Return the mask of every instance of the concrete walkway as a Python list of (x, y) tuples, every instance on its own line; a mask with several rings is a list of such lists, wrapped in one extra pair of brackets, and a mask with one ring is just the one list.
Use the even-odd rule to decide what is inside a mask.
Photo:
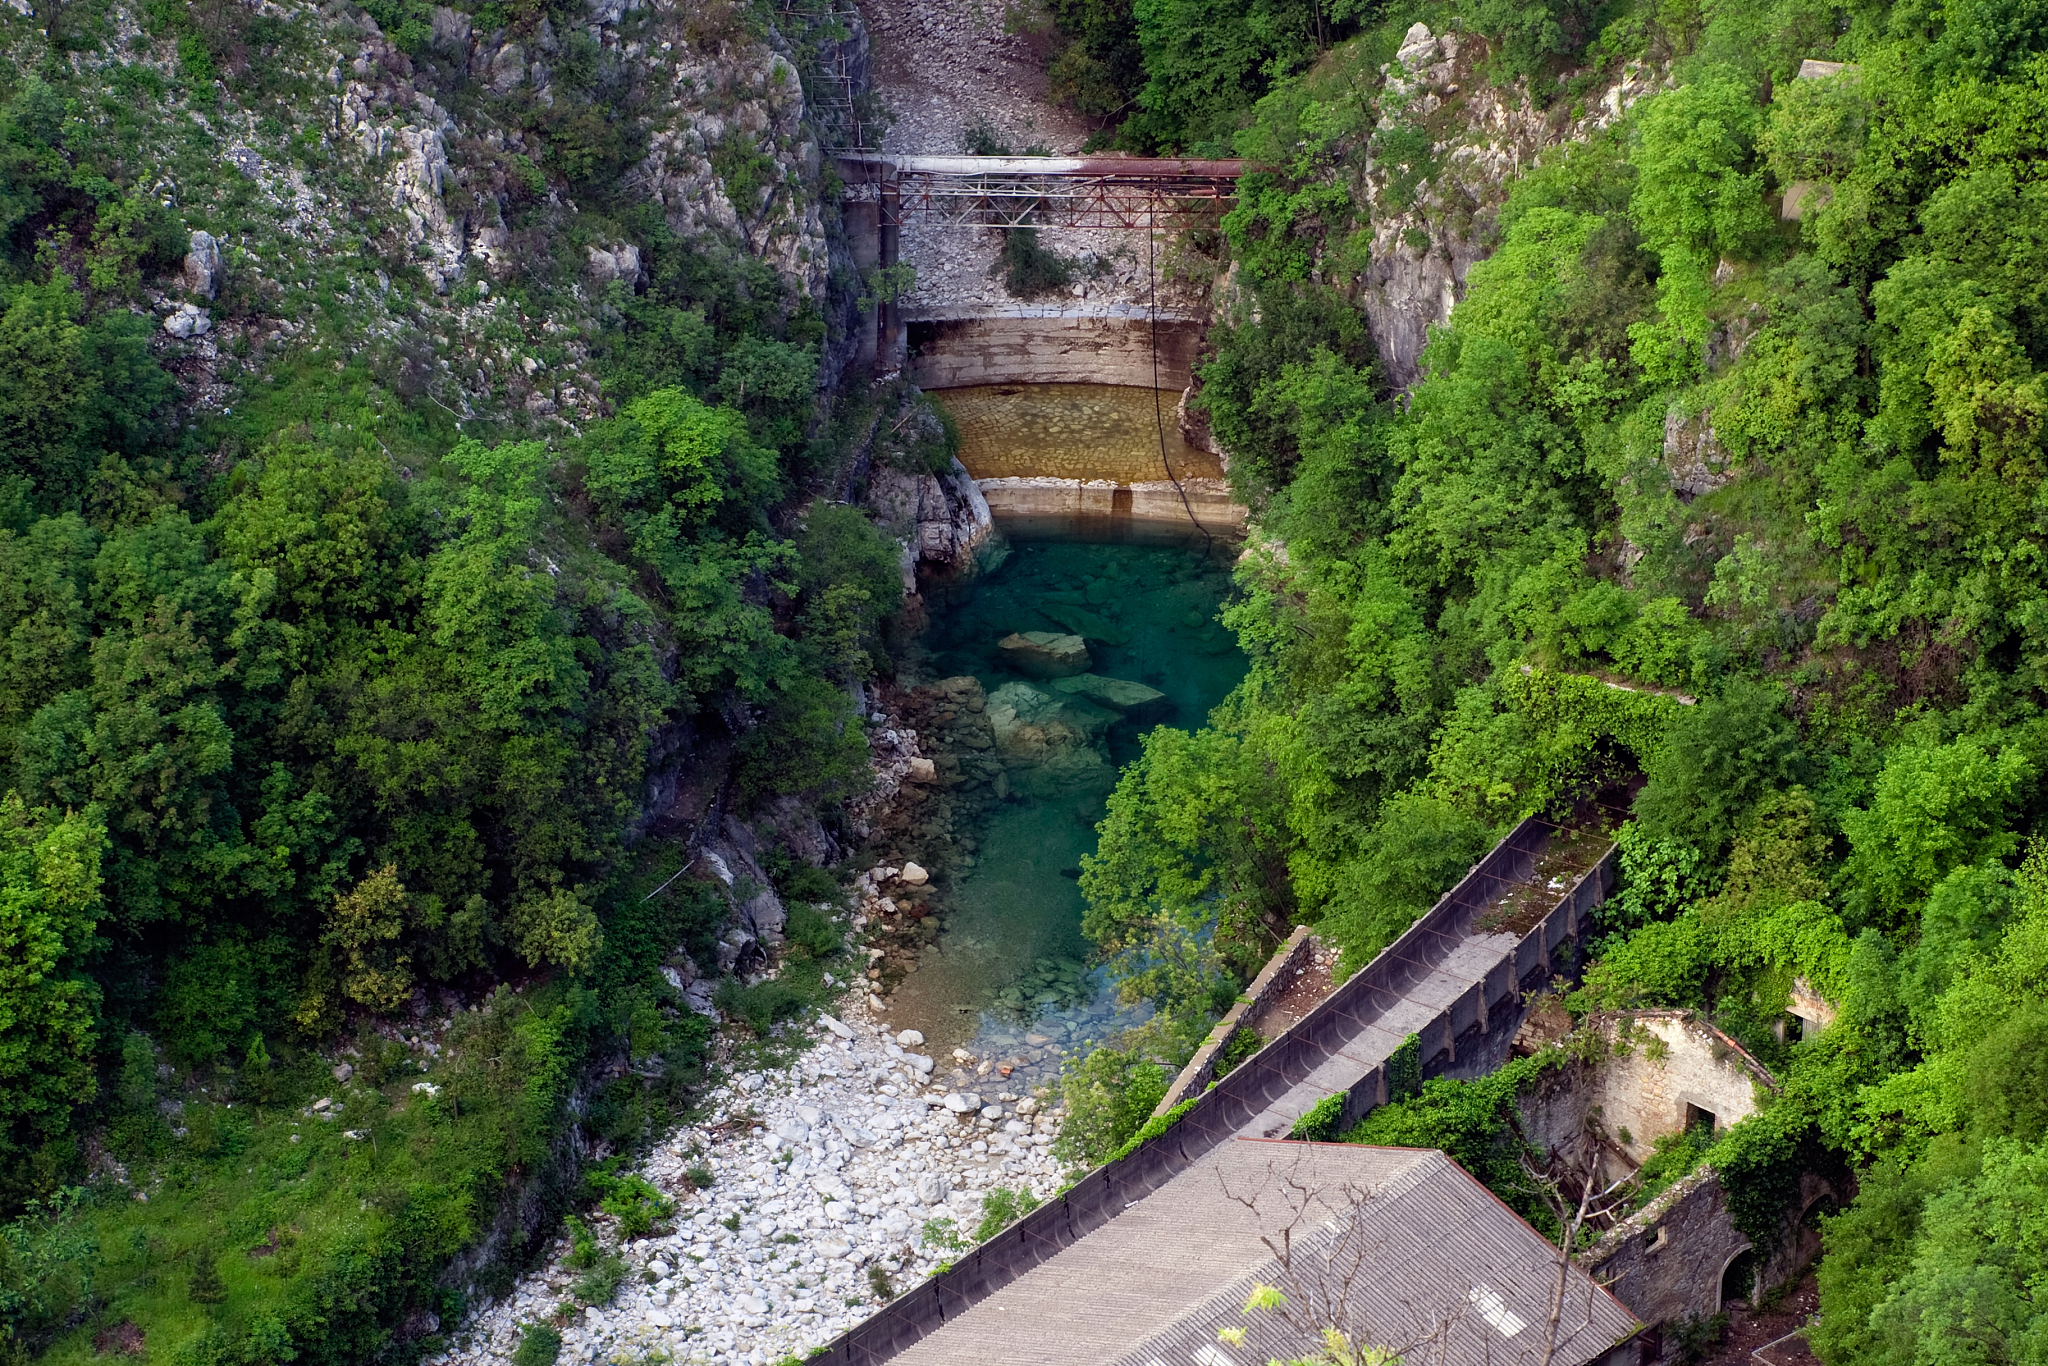
[[(1356, 1018), (1352, 1032), (1322, 1062), (1241, 1128), (1245, 1137), (1284, 1138), (1296, 1121), (1317, 1103), (1335, 1092), (1349, 1092), (1363, 1079), (1383, 1068), (1410, 1034), (1421, 1035), (1490, 979), (1499, 980), (1513, 963), (1521, 937), (1499, 933), (1479, 933), (1454, 946), (1423, 979), (1375, 1015)], [(1497, 1050), (1488, 1048), (1489, 1060)]]

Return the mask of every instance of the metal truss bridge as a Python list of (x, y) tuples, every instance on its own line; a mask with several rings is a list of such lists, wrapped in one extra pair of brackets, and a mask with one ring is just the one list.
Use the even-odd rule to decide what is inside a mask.
[(1040, 226), (1139, 229), (1154, 227), (1182, 228), (1212, 223), (1234, 199), (1243, 161), (1115, 157), (1022, 157), (841, 155), (836, 160), (850, 200), (876, 203), (882, 228), (898, 228), (914, 216), (922, 226), (974, 229), (994, 227)]

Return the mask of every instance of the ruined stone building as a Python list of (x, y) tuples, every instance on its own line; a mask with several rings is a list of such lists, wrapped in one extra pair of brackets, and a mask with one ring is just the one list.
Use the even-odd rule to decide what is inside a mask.
[[(1650, 1010), (1599, 1017), (1559, 1044), (1577, 1056), (1520, 1098), (1525, 1131), (1533, 1142), (1604, 1185), (1642, 1166), (1661, 1138), (1691, 1130), (1717, 1133), (1750, 1116), (1778, 1085), (1770, 1073), (1737, 1042), (1687, 1010)], [(1785, 1211), (1776, 1241), (1762, 1250), (1734, 1225), (1719, 1175), (1703, 1162), (1605, 1233), (1575, 1260), (1649, 1326), (1652, 1356), (1665, 1352), (1668, 1327), (1713, 1316), (1730, 1300), (1749, 1299), (1800, 1274), (1819, 1252), (1818, 1214), (1832, 1209), (1842, 1194), (1825, 1173), (1803, 1173), (1797, 1203)], [(1809, 1027), (1825, 1018), (1816, 997), (1801, 1015)]]

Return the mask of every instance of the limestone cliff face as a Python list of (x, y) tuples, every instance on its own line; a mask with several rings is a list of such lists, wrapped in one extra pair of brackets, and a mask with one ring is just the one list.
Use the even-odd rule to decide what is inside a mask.
[[(773, 264), (780, 274), (812, 296), (823, 296), (829, 252), (816, 186), (822, 154), (808, 119), (800, 76), (779, 34), (755, 37), (743, 25), (707, 23), (704, 10), (634, 0), (592, 0), (589, 25), (578, 34), (617, 63), (616, 84), (646, 110), (646, 155), (627, 174), (628, 185), (662, 207), (670, 229), (685, 238), (722, 238)], [(486, 117), (459, 124), (423, 87), (422, 70), (363, 16), (355, 24), (354, 53), (333, 74), (342, 87), (340, 124), (371, 162), (383, 162), (392, 205), (407, 219), (407, 241), (430, 252), (437, 286), (445, 288), (470, 269), (505, 264), (507, 178), (500, 153), (525, 154), (527, 137)], [(431, 71), (453, 70), (505, 100), (529, 98), (551, 108), (567, 43), (545, 19), (531, 35), (473, 31), (469, 17), (442, 6), (436, 12)], [(446, 192), (452, 183), (470, 189), (465, 208), (451, 211)], [(337, 25), (336, 36), (348, 47), (347, 25)], [(858, 28), (847, 43), (866, 44)]]
[(916, 573), (969, 574), (976, 570), (978, 557), (994, 534), (988, 503), (974, 481), (956, 459), (943, 475), (917, 475), (887, 468), (875, 470), (869, 480), (868, 505), (880, 525), (905, 544), (906, 591), (917, 592)]
[[(829, 322), (824, 371), (830, 383), (845, 364), (850, 270), (831, 233), (823, 148), (839, 115), (829, 92), (856, 93), (865, 77), (866, 38), (859, 23), (794, 41), (726, 0), (591, 0), (576, 25), (481, 29), (470, 15), (437, 7), (430, 31), (388, 34), (355, 6), (280, 0), (263, 7), (294, 35), (260, 80), (246, 72), (201, 91), (187, 78), (172, 29), (151, 33), (138, 9), (120, 0), (109, 14), (105, 52), (72, 54), (78, 73), (108, 72), (107, 99), (119, 100), (114, 72), (147, 68), (161, 84), (141, 155), (158, 173), (154, 190), (193, 230), (183, 271), (155, 282), (149, 296), (164, 324), (159, 344), (195, 408), (227, 406), (237, 390), (295, 354), (323, 345), (368, 362), (380, 383), (460, 416), (544, 432), (600, 417), (603, 404), (588, 350), (616, 287), (643, 287), (648, 243), (634, 241), (617, 206), (581, 206), (563, 186), (564, 154), (617, 159), (616, 201), (654, 203), (673, 234), (711, 250), (759, 257)], [(42, 36), (16, 24), (0, 38), (23, 70), (37, 63)], [(811, 109), (799, 68), (834, 71), (823, 108)]]
[(1420, 22), (1410, 28), (1387, 75), (1380, 99), (1380, 130), (1410, 127), (1430, 132), (1429, 172), (1411, 189), (1399, 181), (1400, 166), (1373, 166), (1365, 179), (1372, 243), (1362, 300), (1385, 379), (1395, 388), (1408, 389), (1420, 378), (1418, 359), (1431, 327), (1447, 322), (1472, 265), (1492, 253), (1496, 221), (1509, 181), (1548, 148), (1590, 136), (1613, 123), (1633, 102), (1658, 88), (1659, 73), (1630, 66), (1617, 81), (1578, 109), (1539, 109), (1521, 86), (1504, 89), (1488, 84), (1477, 68), (1485, 54), (1479, 42), (1455, 33), (1436, 35)]

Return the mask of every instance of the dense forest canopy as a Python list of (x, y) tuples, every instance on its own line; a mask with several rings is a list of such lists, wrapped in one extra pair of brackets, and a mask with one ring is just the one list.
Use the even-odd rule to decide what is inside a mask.
[[(137, 10), (91, 3), (6, 11), (0, 79), (0, 1286), (0, 1361), (32, 1354), (116, 1289), (157, 1339), (200, 1361), (366, 1360), (389, 1348), (406, 1313), (460, 1313), (441, 1272), (491, 1225), (504, 1194), (548, 1177), (571, 1121), (608, 1147), (641, 1141), (699, 1071), (711, 1029), (658, 969), (682, 947), (715, 974), (728, 899), (681, 873), (690, 831), (662, 828), (647, 786), (653, 763), (707, 744), (724, 755), (734, 803), (783, 793), (827, 810), (871, 781), (854, 686), (889, 664), (877, 628), (901, 601), (900, 550), (855, 509), (819, 498), (848, 441), (900, 387), (834, 407), (820, 387), (825, 305), (738, 243), (676, 236), (655, 207), (617, 188), (650, 108), (617, 54), (573, 34), (546, 99), (473, 85), (435, 44), (431, 6), (397, 5), (281, 19), (250, 6), (151, 2)], [(368, 162), (332, 131), (326, 47), (388, 30), (385, 64), (528, 150), (494, 152), (516, 265), (456, 284), (430, 279)], [(444, 378), (525, 358), (525, 374), (584, 355), (604, 390), (596, 421), (535, 423), (507, 403), (458, 414)], [(229, 122), (348, 229), (340, 254), (295, 267), (291, 231), (230, 159), (208, 119)], [(384, 1145), (371, 1163), (339, 1135), (303, 1136), (260, 1121), (339, 1090), (335, 1049), (345, 1048)], [(836, 894), (831, 879), (780, 856), (793, 954), (838, 952), (841, 933), (801, 902)], [(299, 1239), (291, 1254), (185, 1295), (185, 1274), (229, 1236)], [(574, 16), (564, 7), (481, 5), (459, 13), (533, 41)], [(590, 244), (636, 241), (639, 277), (586, 294)], [(775, 984), (727, 1003), (763, 1028), (803, 1004), (799, 988)], [(180, 306), (217, 327), (218, 355), (164, 343), (164, 314)], [(801, 192), (759, 152), (727, 169), (761, 182), (760, 202)], [(707, 37), (752, 41), (766, 26), (717, 8), (693, 16)], [(155, 1190), (156, 1204), (82, 1198), (109, 1177)], [(218, 235), (211, 283), (186, 261), (203, 225)], [(453, 1003), (446, 1046), (426, 1047), (417, 1022)]]

